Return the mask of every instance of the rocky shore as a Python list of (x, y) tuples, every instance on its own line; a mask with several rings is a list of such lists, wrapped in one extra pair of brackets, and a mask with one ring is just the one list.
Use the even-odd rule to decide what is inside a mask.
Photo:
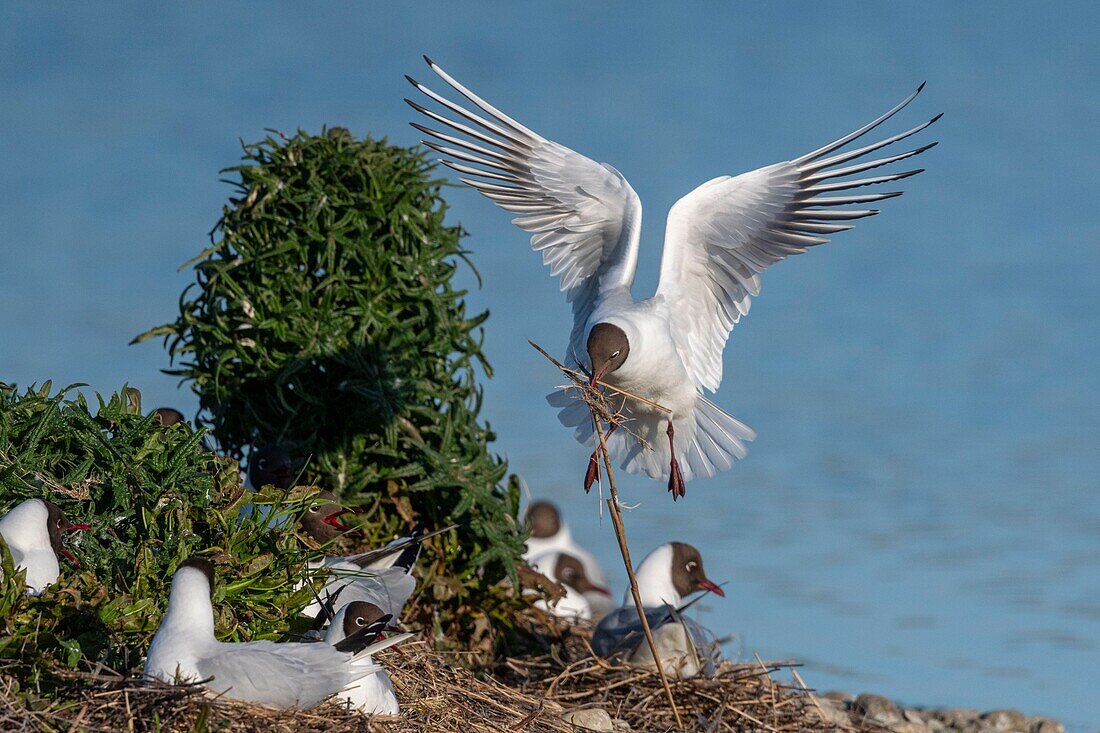
[(858, 696), (834, 691), (816, 697), (822, 712), (828, 721), (843, 729), (865, 728), (869, 723), (895, 733), (1064, 733), (1064, 726), (1054, 719), (1040, 716), (1028, 716), (1014, 709), (984, 711), (966, 708), (948, 709), (904, 708), (883, 696), (867, 693)]

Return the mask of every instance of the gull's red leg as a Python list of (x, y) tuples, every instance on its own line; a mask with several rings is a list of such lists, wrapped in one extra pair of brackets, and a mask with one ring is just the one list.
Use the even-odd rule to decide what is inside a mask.
[[(590, 491), (592, 484), (599, 479), (600, 473), (600, 448), (597, 447), (591, 455), (584, 479), (584, 489), (587, 494)], [(605, 443), (618, 426), (618, 423), (612, 423), (605, 435)]]
[(674, 428), (671, 418), (668, 422), (668, 427), (666, 432), (669, 442), (671, 459), (670, 464), (670, 476), (668, 486), (668, 490), (672, 493), (674, 501), (679, 497), (683, 497), (686, 492), (686, 487), (681, 470), (675, 455), (674, 436)]

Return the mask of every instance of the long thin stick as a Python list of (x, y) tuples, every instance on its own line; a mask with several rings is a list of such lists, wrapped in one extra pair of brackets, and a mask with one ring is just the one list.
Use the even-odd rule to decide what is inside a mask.
[(607, 500), (621, 553), (629, 578), (631, 591), (642, 628), (654, 660), (657, 670), (676, 721), (678, 729), (683, 730), (683, 724), (654, 639), (643, 608), (625, 533), (625, 528), (619, 504), (617, 487), (615, 483), (613, 470), (602, 426), (593, 411), (593, 419), (607, 475), (608, 484), (611, 497)]

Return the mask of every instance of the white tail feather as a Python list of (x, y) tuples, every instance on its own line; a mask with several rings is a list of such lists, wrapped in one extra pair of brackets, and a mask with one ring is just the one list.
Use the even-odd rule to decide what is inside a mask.
[[(732, 466), (733, 462), (747, 456), (747, 444), (757, 437), (753, 430), (715, 405), (700, 394), (693, 410), (687, 417), (674, 417), (676, 451), (685, 481), (701, 477), (709, 477)], [(623, 410), (624, 426), (613, 433), (607, 441), (612, 458), (630, 473), (646, 475), (654, 479), (668, 481), (671, 456), (665, 432), (667, 424), (663, 417), (633, 414), (628, 404)], [(574, 428), (574, 437), (586, 446), (594, 446), (594, 433), (590, 411), (586, 404), (569, 391), (559, 389), (547, 396), (548, 403), (559, 409), (559, 420), (567, 427)]]

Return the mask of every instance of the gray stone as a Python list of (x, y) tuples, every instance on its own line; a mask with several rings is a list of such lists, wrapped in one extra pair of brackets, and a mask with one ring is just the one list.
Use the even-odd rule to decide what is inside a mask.
[(934, 713), (937, 719), (943, 722), (947, 728), (959, 731), (963, 730), (980, 716), (980, 711), (976, 709), (951, 709), (949, 710), (939, 710)]
[(817, 699), (820, 706), (820, 715), (826, 723), (842, 728), (846, 728), (850, 727), (852, 722), (848, 710), (848, 702), (827, 697), (819, 697)]
[(912, 722), (924, 724), (926, 722), (924, 717), (919, 710), (912, 709), (903, 709), (903, 715), (906, 720)]
[(889, 730), (895, 733), (929, 733), (929, 728), (921, 722), (916, 722), (905, 720), (889, 724)]
[(987, 712), (981, 716), (981, 720), (985, 723), (989, 730), (1001, 732), (1024, 733), (1029, 733), (1029, 726), (1024, 715), (1020, 711), (1011, 709), (997, 710)]
[(1030, 733), (1065, 733), (1064, 725), (1055, 720), (1039, 716), (1028, 719)]
[(930, 733), (947, 733), (950, 729), (939, 719), (935, 717), (929, 717), (925, 723)]
[(605, 710), (597, 708), (569, 710), (562, 715), (562, 719), (576, 728), (587, 731), (598, 731), (602, 733), (615, 733), (616, 729), (609, 713)]
[(876, 722), (889, 726), (895, 723), (903, 722), (903, 717), (900, 708), (892, 701), (882, 696), (865, 693), (858, 696), (853, 705), (853, 710), (857, 713), (871, 719)]

